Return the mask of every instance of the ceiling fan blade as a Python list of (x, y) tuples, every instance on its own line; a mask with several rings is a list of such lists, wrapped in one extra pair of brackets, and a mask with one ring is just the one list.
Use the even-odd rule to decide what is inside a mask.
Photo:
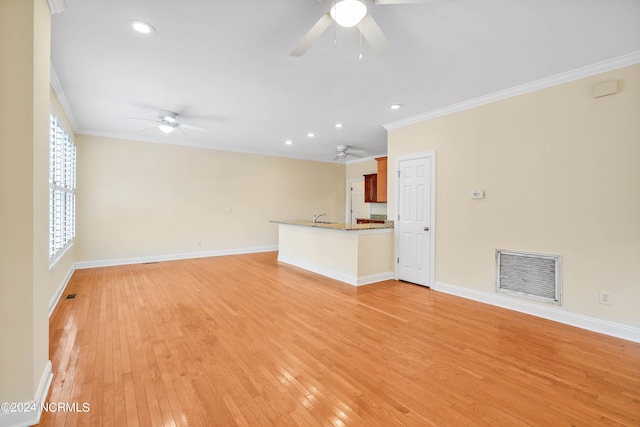
[(180, 122), (178, 126), (186, 129), (193, 130), (201, 132), (209, 132), (209, 129), (202, 127), (188, 124)]
[(127, 119), (140, 120), (147, 121), (158, 122), (158, 119), (138, 118), (140, 117), (130, 117), (126, 116), (125, 118)]
[(437, 1), (439, 0), (370, 0), (376, 5), (385, 5), (408, 4), (421, 4), (432, 3)]
[(367, 14), (357, 26), (371, 47), (379, 56), (383, 56), (391, 50), (391, 46), (388, 40), (378, 25), (370, 14)]
[(326, 13), (318, 20), (310, 30), (294, 48), (290, 53), (291, 56), (302, 56), (310, 47), (325, 31), (329, 27), (333, 21), (329, 13)]
[(157, 125), (151, 125), (153, 126), (149, 126), (141, 129), (136, 132), (144, 132), (151, 129), (157, 128)]
[(363, 156), (359, 154), (355, 154), (351, 152), (350, 152), (346, 155), (351, 156), (357, 158), (363, 158)]

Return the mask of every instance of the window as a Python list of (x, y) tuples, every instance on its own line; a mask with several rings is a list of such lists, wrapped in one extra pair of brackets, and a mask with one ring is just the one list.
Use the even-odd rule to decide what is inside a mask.
[(68, 134), (59, 123), (57, 118), (52, 114), (50, 118), (49, 176), (49, 257), (50, 263), (55, 262), (65, 249), (70, 246), (75, 236), (75, 197), (76, 175), (76, 148)]

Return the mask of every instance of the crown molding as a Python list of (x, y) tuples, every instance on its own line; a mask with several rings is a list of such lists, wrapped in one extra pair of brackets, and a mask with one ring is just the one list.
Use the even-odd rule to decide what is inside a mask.
[(53, 64), (50, 64), (50, 83), (67, 118), (72, 127), (72, 129), (76, 134), (78, 129), (76, 121), (63, 89), (56, 72)]
[(472, 99), (393, 122), (383, 125), (387, 131), (396, 129), (424, 121), (472, 108), (528, 93), (577, 80), (606, 72), (640, 63), (640, 51), (636, 51), (629, 54), (607, 60), (573, 70), (555, 75)]
[(305, 157), (290, 155), (283, 153), (272, 153), (265, 150), (245, 149), (240, 149), (226, 145), (220, 145), (210, 142), (193, 142), (185, 138), (168, 140), (161, 137), (166, 135), (150, 136), (139, 135), (135, 137), (131, 135), (114, 132), (95, 131), (87, 129), (78, 129), (75, 135), (81, 135), (140, 142), (146, 142), (192, 148), (229, 152), (243, 154), (299, 160), (333, 164), (340, 166), (346, 165), (346, 163), (337, 163), (331, 160), (323, 160), (313, 156)]
[(63, 12), (66, 11), (66, 7), (65, 0), (48, 0), (48, 4), (52, 15), (54, 14), (58, 14)]

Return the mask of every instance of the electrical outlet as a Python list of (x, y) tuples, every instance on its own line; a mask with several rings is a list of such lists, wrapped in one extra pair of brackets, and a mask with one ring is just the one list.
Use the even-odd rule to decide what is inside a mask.
[(197, 247), (201, 247), (202, 245), (202, 241), (200, 240), (199, 239), (196, 243)]
[(599, 303), (602, 304), (607, 305), (611, 305), (612, 301), (612, 293), (608, 291), (602, 291), (601, 289), (599, 296)]

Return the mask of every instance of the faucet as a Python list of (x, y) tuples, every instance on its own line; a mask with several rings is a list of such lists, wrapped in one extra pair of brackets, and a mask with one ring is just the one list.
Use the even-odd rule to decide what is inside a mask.
[(326, 213), (322, 213), (316, 212), (313, 215), (312, 221), (312, 225), (314, 225), (315, 226), (318, 219), (323, 216), (326, 216)]

